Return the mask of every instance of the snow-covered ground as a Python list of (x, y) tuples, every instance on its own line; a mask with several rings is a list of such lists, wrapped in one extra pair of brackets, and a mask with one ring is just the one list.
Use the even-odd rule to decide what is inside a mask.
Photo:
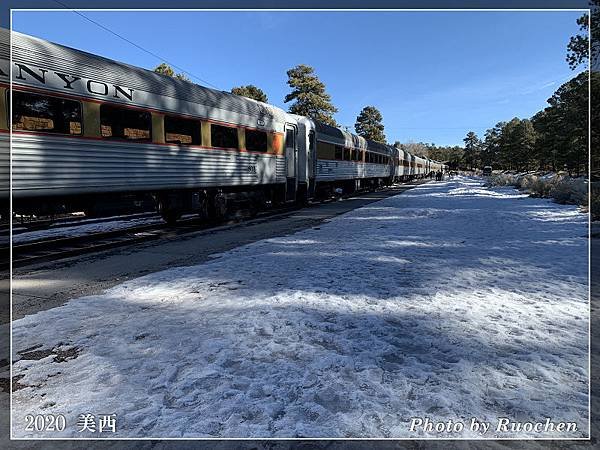
[[(573, 207), (530, 198), (509, 187), (485, 188), (481, 179), (458, 177), (453, 180), (428, 184), (337, 217), (317, 227), (288, 236), (259, 241), (216, 256), (211, 262), (197, 266), (174, 268), (123, 283), (103, 294), (73, 300), (64, 306), (28, 316), (13, 323), (13, 369), (20, 387), (13, 395), (14, 436), (81, 436), (109, 437), (113, 434), (79, 433), (75, 424), (79, 413), (117, 414), (117, 435), (133, 437), (480, 437), (469, 429), (454, 434), (410, 432), (410, 419), (427, 417), (433, 421), (489, 421), (493, 427), (484, 437), (586, 437), (588, 432), (588, 306), (587, 217)], [(501, 416), (519, 422), (576, 422), (578, 431), (497, 433), (493, 428)], [(41, 433), (25, 430), (25, 414), (65, 414), (68, 428), (63, 432)]]
[[(69, 226), (52, 226), (46, 229), (20, 232), (19, 234), (14, 233), (12, 241), (13, 245), (19, 244), (47, 239), (54, 239), (68, 237), (83, 236), (94, 233), (114, 231), (149, 224), (162, 223), (161, 217), (141, 217), (139, 218), (118, 219), (107, 221), (87, 223), (83, 222)], [(4, 238), (7, 243), (9, 238)]]

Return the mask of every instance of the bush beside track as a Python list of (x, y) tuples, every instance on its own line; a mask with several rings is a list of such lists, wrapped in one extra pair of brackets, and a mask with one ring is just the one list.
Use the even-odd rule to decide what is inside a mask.
[(581, 206), (586, 212), (591, 203), (592, 217), (595, 220), (600, 219), (600, 185), (597, 183), (592, 183), (592, 187), (591, 198), (588, 198), (588, 189), (589, 179), (582, 177), (574, 178), (565, 173), (545, 172), (524, 172), (520, 173), (510, 172), (495, 173), (491, 176), (488, 184), (494, 186), (513, 186), (528, 193), (531, 197), (550, 198), (560, 204), (572, 204)]

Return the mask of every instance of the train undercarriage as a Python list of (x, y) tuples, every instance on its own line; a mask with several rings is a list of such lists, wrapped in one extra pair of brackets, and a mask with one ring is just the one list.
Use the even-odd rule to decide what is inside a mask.
[[(149, 192), (90, 194), (58, 198), (52, 197), (45, 197), (22, 199), (15, 199), (13, 203), (13, 217), (45, 217), (46, 219), (75, 212), (83, 212), (86, 217), (94, 218), (157, 211), (168, 224), (174, 224), (185, 214), (196, 214), (208, 220), (222, 220), (234, 211), (245, 210), (252, 216), (263, 210), (289, 203), (307, 204), (309, 200), (323, 200), (334, 197), (346, 196), (361, 192), (372, 191), (395, 182), (405, 182), (416, 177), (407, 176), (394, 179), (390, 177), (328, 181), (313, 183), (314, 189), (309, 189), (307, 184), (299, 183), (294, 196), (286, 195), (286, 184), (261, 185), (250, 188), (246, 186), (232, 186), (215, 188), (175, 190)], [(8, 218), (8, 205), (4, 204), (0, 209), (2, 221)]]

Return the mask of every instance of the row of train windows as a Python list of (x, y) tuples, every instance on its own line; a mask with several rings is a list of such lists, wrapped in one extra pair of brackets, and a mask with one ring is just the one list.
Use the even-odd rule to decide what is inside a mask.
[[(82, 135), (82, 111), (80, 102), (65, 99), (15, 91), (13, 95), (13, 130), (37, 131), (61, 134)], [(152, 117), (149, 112), (120, 107), (102, 103), (100, 107), (100, 115), (101, 137), (106, 138), (115, 138), (150, 142), (152, 138)], [(170, 116), (164, 116), (165, 143), (185, 145), (202, 145), (201, 121)], [(210, 124), (211, 146), (216, 147), (237, 149), (239, 145), (237, 128), (233, 127)], [(267, 152), (268, 148), (267, 132), (245, 129), (245, 150), (257, 152)]]
[[(328, 144), (324, 142), (319, 142), (317, 148), (319, 153), (316, 157), (326, 159), (334, 159), (338, 161), (363, 161), (363, 150), (352, 149), (336, 145)], [(376, 164), (389, 164), (390, 160), (389, 156), (379, 154), (367, 151), (364, 151), (365, 156), (364, 162)], [(334, 147), (333, 154), (332, 156), (330, 152), (331, 147)]]
[(365, 161), (366, 162), (368, 162), (380, 164), (389, 164), (389, 157), (384, 155), (374, 153), (370, 152), (366, 152)]

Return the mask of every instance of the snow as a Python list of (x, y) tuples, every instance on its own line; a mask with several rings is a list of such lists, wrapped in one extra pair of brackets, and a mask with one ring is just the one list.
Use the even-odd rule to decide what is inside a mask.
[(55, 239), (69, 237), (84, 236), (88, 234), (113, 231), (136, 227), (138, 226), (157, 223), (161, 223), (162, 219), (158, 217), (145, 217), (141, 218), (133, 218), (90, 223), (83, 223), (70, 226), (59, 226), (41, 230), (27, 231), (13, 234), (12, 241), (13, 245), (42, 240), (47, 239)]
[[(481, 437), (468, 429), (452, 434), (408, 430), (412, 417), (469, 422), (472, 417), (495, 424), (501, 416), (517, 421), (573, 421), (578, 428), (576, 432), (498, 433), (493, 429), (484, 437), (585, 437), (588, 433), (588, 303), (587, 218), (574, 207), (526, 197), (509, 187), (486, 188), (479, 178), (456, 177), (449, 181), (424, 184), (404, 193), (339, 216), (319, 226), (290, 235), (256, 242), (216, 256), (203, 265), (173, 268), (123, 283), (99, 295), (76, 299), (63, 306), (31, 315), (13, 322), (13, 375), (22, 375), (19, 384), (28, 386), (13, 393), (13, 434), (19, 438), (45, 435), (23, 429), (25, 414), (65, 414), (68, 428), (51, 436), (110, 436), (76, 431), (75, 420), (80, 413), (116, 413), (119, 437)], [(75, 356), (58, 363), (52, 354), (38, 360), (24, 358), (17, 352), (34, 347), (64, 351), (76, 348)]]

